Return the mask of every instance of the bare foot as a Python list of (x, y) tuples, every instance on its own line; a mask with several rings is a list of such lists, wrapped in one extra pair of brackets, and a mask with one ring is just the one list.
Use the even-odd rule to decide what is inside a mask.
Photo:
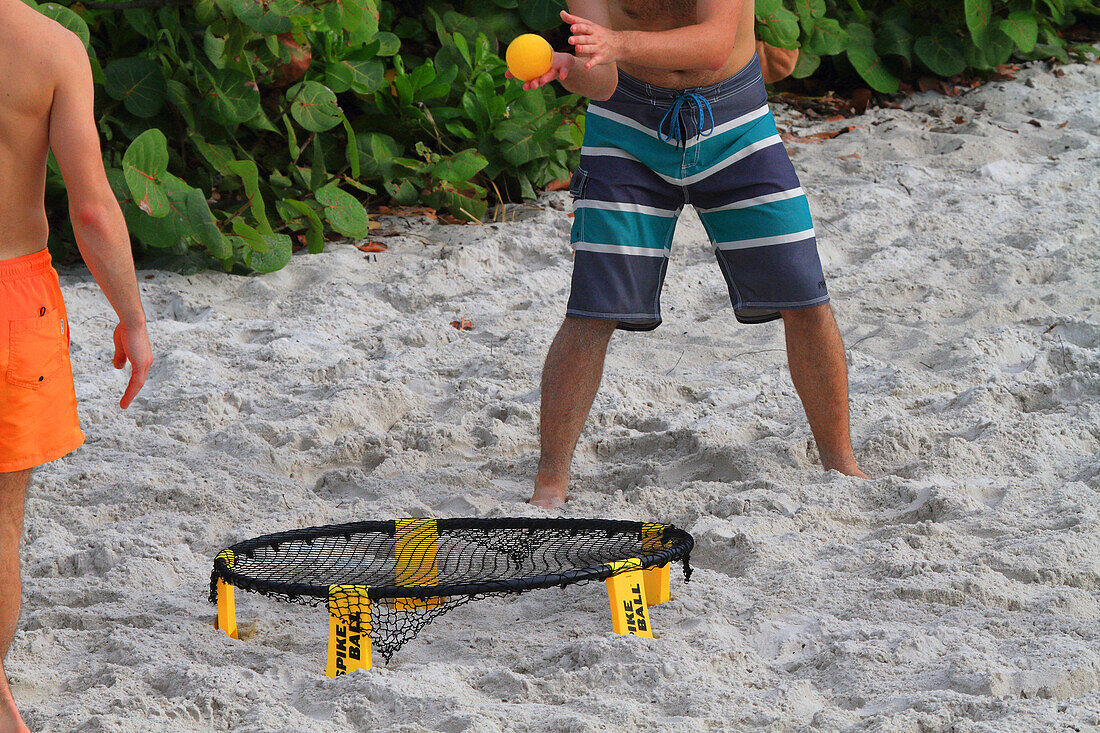
[(823, 466), (826, 471), (831, 470), (835, 470), (845, 475), (852, 476), (863, 479), (870, 479), (852, 460), (845, 462), (823, 462)]
[(534, 494), (526, 503), (548, 511), (555, 509), (563, 505), (568, 499), (567, 494), (562, 490), (551, 488), (536, 488)]

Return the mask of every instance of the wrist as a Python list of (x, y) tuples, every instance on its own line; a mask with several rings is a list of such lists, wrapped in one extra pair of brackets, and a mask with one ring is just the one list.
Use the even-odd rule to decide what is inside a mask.
[(629, 55), (629, 50), (637, 41), (630, 38), (635, 34), (629, 31), (611, 31), (608, 44), (611, 52), (611, 62), (630, 61)]

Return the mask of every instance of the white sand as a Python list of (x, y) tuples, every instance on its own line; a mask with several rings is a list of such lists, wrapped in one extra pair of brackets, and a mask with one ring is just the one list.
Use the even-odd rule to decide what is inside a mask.
[[(822, 473), (785, 365), (781, 325), (738, 326), (697, 218), (682, 221), (664, 299), (665, 325), (654, 334), (615, 336), (601, 393), (578, 450), (571, 516), (649, 519), (677, 523), (697, 538), (692, 584), (674, 575), (674, 601), (653, 611), (658, 640), (612, 636), (601, 584), (466, 605), (426, 629), (386, 666), (338, 680), (324, 678), (325, 613), (239, 593), (238, 618), (255, 629), (245, 642), (214, 631), (206, 591), (213, 555), (234, 541), (285, 528), (393, 516), (538, 515), (525, 504), (537, 457), (538, 378), (549, 341), (563, 314), (570, 271), (568, 198), (556, 193), (503, 226), (441, 227), (424, 220), (386, 220), (407, 233), (374, 261), (348, 245), (295, 259), (285, 271), (265, 277), (149, 273), (142, 281), (158, 358), (148, 389), (126, 414), (115, 407), (126, 380), (108, 367), (111, 314), (84, 270), (64, 272), (87, 447), (39, 472), (27, 509), (25, 608), (8, 669), (31, 728), (42, 731), (622, 730), (630, 724), (657, 729), (948, 731), (1083, 730), (1100, 728), (1100, 111), (1100, 64), (1066, 67), (1064, 79), (1038, 68), (955, 99), (929, 94), (853, 120), (860, 129), (823, 143), (791, 146), (814, 211), (838, 319), (849, 347), (855, 444), (872, 483)], [(780, 109), (780, 124), (802, 134), (852, 123), (817, 124)], [(475, 329), (459, 333), (448, 322), (465, 315)]]

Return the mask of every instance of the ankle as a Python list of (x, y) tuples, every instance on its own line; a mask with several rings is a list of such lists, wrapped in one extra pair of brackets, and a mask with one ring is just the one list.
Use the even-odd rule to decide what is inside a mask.
[(543, 489), (554, 490), (559, 489), (563, 492), (568, 486), (570, 478), (568, 464), (562, 469), (560, 462), (554, 461), (540, 460), (534, 483), (536, 491)]
[(534, 493), (536, 496), (545, 495), (565, 495), (567, 491), (569, 482), (567, 475), (565, 478), (557, 477), (553, 479), (540, 475), (536, 477), (534, 484)]
[(832, 452), (823, 450), (819, 447), (819, 456), (823, 467), (827, 470), (837, 470), (843, 472), (847, 472), (843, 469), (852, 469), (857, 467), (853, 452), (849, 449)]

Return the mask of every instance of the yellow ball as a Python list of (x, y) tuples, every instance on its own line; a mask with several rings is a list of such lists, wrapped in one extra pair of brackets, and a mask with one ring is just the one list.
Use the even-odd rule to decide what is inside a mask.
[(546, 40), (536, 34), (523, 34), (514, 39), (506, 49), (506, 59), (507, 65), (513, 76), (525, 82), (539, 77), (547, 73), (552, 68), (552, 48)]

